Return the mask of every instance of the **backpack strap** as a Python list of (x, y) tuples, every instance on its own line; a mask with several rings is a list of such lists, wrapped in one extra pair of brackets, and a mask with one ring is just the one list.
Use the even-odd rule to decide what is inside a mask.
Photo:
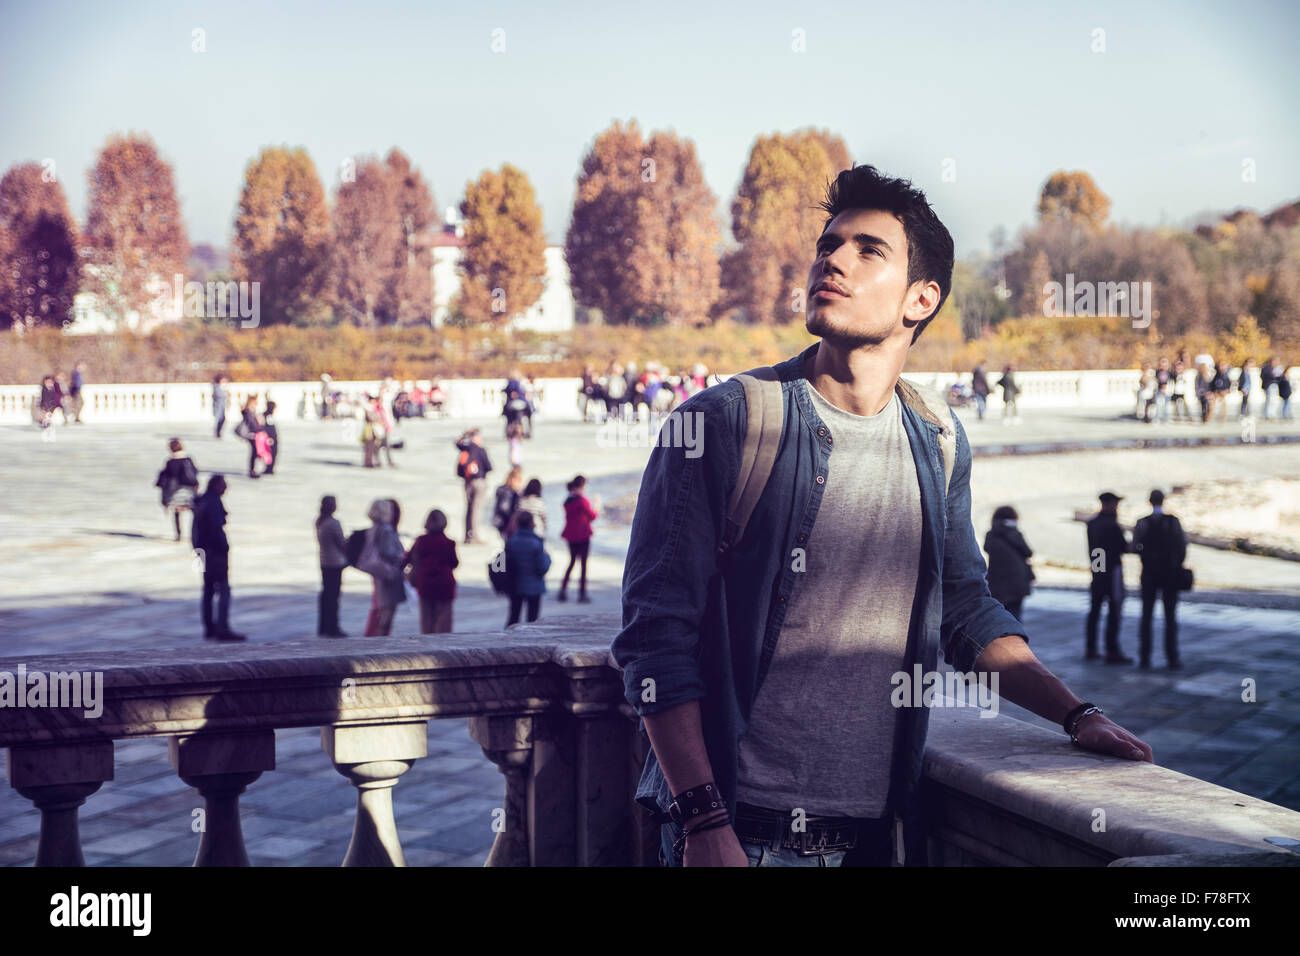
[(754, 369), (737, 375), (743, 386), (747, 408), (747, 425), (737, 481), (730, 496), (726, 521), (718, 555), (720, 561), (741, 538), (772, 471), (783, 429), (784, 403), (781, 381), (771, 366)]
[(940, 430), (940, 447), (943, 461), (945, 482), (944, 488), (947, 495), (955, 462), (956, 448), (956, 433), (952, 409), (945, 400), (931, 389), (916, 386), (899, 377), (896, 388), (901, 399), (912, 407), (925, 419), (936, 425)]

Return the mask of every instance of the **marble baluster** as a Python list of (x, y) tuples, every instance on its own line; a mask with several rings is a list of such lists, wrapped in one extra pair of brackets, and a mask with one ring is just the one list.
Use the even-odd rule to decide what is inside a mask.
[(169, 759), (182, 781), (198, 790), (204, 799), (203, 825), (194, 866), (250, 866), (240, 823), (239, 798), (243, 791), (265, 771), (275, 768), (275, 746), (274, 731), (269, 729), (243, 733), (224, 732), (174, 736), (169, 739)]
[(371, 724), (325, 726), (321, 728), (322, 747), (337, 768), (359, 790), (353, 835), (343, 865), (348, 866), (406, 866), (394, 820), (391, 792), (399, 777), (410, 769), (415, 760), (427, 756), (427, 720)]
[(41, 825), (35, 866), (84, 866), (79, 830), (79, 809), (89, 795), (98, 790), (104, 781), (113, 779), (113, 740), (98, 740), (67, 744), (10, 746), (7, 763), (9, 783), (23, 796), (33, 802), (41, 811)]
[(480, 716), (468, 718), (469, 736), (482, 747), (484, 753), (500, 770), (506, 778), (502, 826), (497, 834), (484, 866), (534, 866), (533, 837), (536, 828), (531, 826), (530, 797), (534, 750), (535, 717)]

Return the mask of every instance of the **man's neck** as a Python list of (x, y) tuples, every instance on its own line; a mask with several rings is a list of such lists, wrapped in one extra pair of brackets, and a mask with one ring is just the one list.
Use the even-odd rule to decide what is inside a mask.
[(845, 411), (862, 416), (873, 416), (880, 413), (889, 403), (906, 358), (908, 342), (887, 342), (873, 346), (865, 346), (849, 349), (823, 339), (803, 370), (810, 384), (833, 405)]

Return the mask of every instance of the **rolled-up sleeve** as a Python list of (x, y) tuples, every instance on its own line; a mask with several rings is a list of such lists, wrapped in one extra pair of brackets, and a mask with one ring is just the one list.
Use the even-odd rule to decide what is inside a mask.
[(623, 628), (612, 643), (612, 655), (623, 671), (626, 698), (639, 715), (652, 714), (704, 696), (708, 688), (698, 663), (702, 624), (708, 603), (710, 582), (717, 571), (717, 548), (725, 516), (726, 501), (739, 464), (731, 436), (737, 426), (730, 419), (740, 413), (734, 400), (740, 385), (716, 387), (681, 405), (680, 413), (696, 415), (696, 432), (703, 442), (695, 448), (654, 446), (643, 474), (623, 576)]
[(961, 423), (954, 414), (957, 441), (955, 459), (947, 500), (947, 523), (943, 562), (941, 643), (945, 660), (958, 671), (973, 671), (975, 661), (987, 645), (1001, 636), (1013, 634), (1029, 639), (1023, 624), (990, 594), (986, 581), (987, 566), (978, 546), (970, 514), (971, 506), (970, 479), (972, 460), (970, 446)]

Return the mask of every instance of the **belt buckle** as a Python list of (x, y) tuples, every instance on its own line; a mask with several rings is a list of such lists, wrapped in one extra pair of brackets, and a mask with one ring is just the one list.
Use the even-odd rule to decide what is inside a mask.
[[(856, 842), (856, 832), (853, 827), (843, 824), (835, 825), (817, 824), (818, 835), (816, 843), (811, 842), (812, 827), (807, 828), (799, 834), (799, 845), (796, 849), (798, 856), (810, 856), (852, 849)], [(833, 842), (827, 838), (832, 834), (838, 835), (842, 832), (846, 832), (846, 837)]]

